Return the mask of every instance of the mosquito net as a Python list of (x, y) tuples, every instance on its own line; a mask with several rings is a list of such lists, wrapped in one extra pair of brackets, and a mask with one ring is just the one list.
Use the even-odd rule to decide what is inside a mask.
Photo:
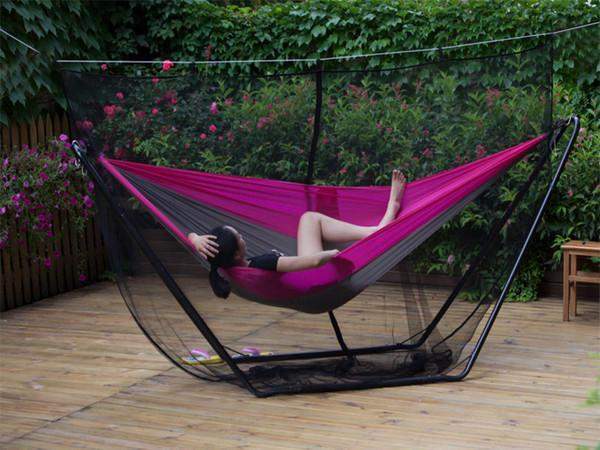
[[(206, 66), (178, 74), (134, 75), (63, 71), (73, 131), (87, 149), (81, 159), (108, 195), (97, 199), (112, 268), (130, 312), (151, 341), (178, 366), (202, 379), (232, 381), (260, 395), (405, 384), (437, 380), (444, 375), (460, 372), (473, 353), (490, 308), (502, 301), (507, 280), (557, 168), (559, 151), (552, 148), (551, 48), (544, 44), (512, 52), (500, 47), (478, 50), (482, 56), (468, 58), (446, 53), (306, 63), (301, 67), (274, 65), (246, 68)], [(294, 255), (295, 236), (279, 227), (287, 218), (274, 213), (265, 224), (221, 207), (206, 196), (203, 201), (169, 185), (185, 185), (184, 173), (172, 169), (300, 183), (322, 186), (360, 186), (366, 202), (352, 204), (355, 220), (374, 220), (384, 209), (392, 168), (401, 168), (409, 181), (419, 180), (484, 159), (537, 138), (529, 148), (471, 192), (449, 213), (421, 234), (408, 251), (383, 253), (368, 263), (391, 271), (382, 282), (362, 290), (373, 281), (371, 276), (347, 297), (358, 296), (329, 314), (310, 314), (248, 302), (235, 295), (223, 301), (212, 295), (201, 258), (197, 258), (174, 229), (204, 233), (216, 225), (231, 224), (244, 235), (250, 257), (274, 249)], [(242, 200), (209, 178), (201, 188), (212, 198), (228, 197), (271, 212), (271, 204), (248, 184)], [(328, 212), (335, 216), (343, 205), (338, 194), (306, 200), (303, 209)], [(124, 168), (161, 166), (164, 183)], [(296, 200), (284, 183), (278, 184), (278, 203), (291, 203)], [(111, 161), (130, 187), (99, 161)], [(343, 286), (335, 283), (321, 298), (338, 295)], [(206, 352), (219, 354), (220, 359), (205, 360)], [(147, 202), (131, 192), (133, 185)], [(177, 226), (166, 226), (165, 217)]]

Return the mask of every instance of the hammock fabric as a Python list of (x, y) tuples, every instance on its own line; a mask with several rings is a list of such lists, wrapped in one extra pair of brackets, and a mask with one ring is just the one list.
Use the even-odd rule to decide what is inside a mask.
[[(225, 271), (239, 295), (251, 300), (275, 306), (286, 307), (309, 313), (322, 313), (341, 306), (389, 269), (389, 264), (371, 271), (357, 283), (353, 283), (352, 277), (372, 265), (373, 261), (389, 252), (404, 256), (455, 214), (458, 206), (462, 205), (545, 139), (544, 135), (481, 159), (408, 184), (400, 213), (391, 224), (344, 249), (329, 262), (321, 267), (294, 272), (282, 273), (246, 267), (234, 267)], [(304, 212), (313, 210), (347, 222), (368, 226), (377, 224), (384, 212), (389, 194), (389, 187), (353, 187), (313, 186), (296, 183), (235, 176), (218, 175), (109, 159), (102, 156), (100, 160), (103, 166), (161, 221), (184, 245), (191, 247), (186, 237), (190, 231), (199, 231), (185, 218), (194, 217), (194, 209), (186, 208), (185, 214), (178, 214), (171, 197), (148, 199), (156, 189), (170, 192), (195, 203), (197, 209), (208, 208), (233, 216), (253, 227), (266, 229), (294, 239), (299, 219)], [(344, 290), (337, 287), (339, 283), (345, 283)], [(392, 258), (391, 264), (397, 264), (398, 258)], [(331, 289), (339, 289), (340, 295)]]

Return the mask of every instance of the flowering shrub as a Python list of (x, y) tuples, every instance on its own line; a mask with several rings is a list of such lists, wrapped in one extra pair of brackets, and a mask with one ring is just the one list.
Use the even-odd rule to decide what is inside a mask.
[[(63, 210), (71, 211), (76, 230), (82, 231), (94, 208), (93, 194), (94, 184), (85, 178), (70, 150), (67, 136), (63, 134), (56, 140), (51, 140), (45, 148), (27, 147), (4, 158), (0, 168), (0, 179), (3, 187), (0, 193), (0, 249), (5, 247), (11, 239), (16, 239), (20, 244), (35, 248), (37, 244), (51, 242), (56, 239), (61, 230), (56, 228), (54, 217), (56, 211)], [(38, 258), (48, 269), (61, 255), (57, 252), (47, 255), (32, 255), (33, 258)], [(9, 236), (9, 220), (12, 218), (17, 220), (16, 236)], [(80, 273), (80, 281), (85, 281), (87, 275)], [(79, 261), (79, 266), (83, 267), (84, 261)]]

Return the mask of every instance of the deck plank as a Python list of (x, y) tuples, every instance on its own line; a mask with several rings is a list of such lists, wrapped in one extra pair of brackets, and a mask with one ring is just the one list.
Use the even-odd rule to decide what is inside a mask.
[[(209, 383), (192, 378), (166, 361), (141, 334), (125, 307), (115, 285), (100, 283), (3, 314), (0, 331), (0, 438), (3, 448), (61, 448), (84, 445), (95, 448), (315, 448), (494, 448), (555, 449), (596, 444), (600, 439), (600, 409), (581, 406), (599, 371), (598, 361), (588, 356), (599, 349), (598, 302), (581, 301), (579, 317), (570, 322), (561, 322), (561, 299), (547, 298), (530, 304), (506, 304), (472, 373), (465, 382), (257, 399), (238, 387), (223, 383)], [(231, 299), (226, 302), (211, 300), (206, 281), (194, 281), (188, 286), (204, 315), (225, 340), (281, 351), (315, 348), (334, 343), (326, 319)], [(370, 304), (369, 314), (395, 314), (405, 310), (394, 299), (405, 292), (394, 284), (377, 284), (341, 310), (339, 316), (350, 340), (375, 339), (387, 331), (365, 316), (365, 305)], [(146, 295), (157, 295), (157, 309), (168, 304), (150, 284)], [(443, 299), (444, 292), (433, 288), (424, 293), (432, 299)], [(182, 335), (190, 336), (195, 330), (182, 323)], [(165, 308), (164, 314), (177, 314)]]

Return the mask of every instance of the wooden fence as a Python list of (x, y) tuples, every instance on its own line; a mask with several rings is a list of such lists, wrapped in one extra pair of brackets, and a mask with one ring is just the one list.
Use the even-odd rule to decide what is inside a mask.
[(1, 126), (1, 136), (2, 154), (7, 154), (13, 151), (21, 149), (25, 145), (33, 146), (45, 143), (51, 137), (56, 136), (62, 133), (69, 133), (69, 125), (67, 117), (64, 113), (54, 113), (39, 117), (30, 123), (12, 124), (8, 126)]
[[(61, 211), (54, 214), (53, 225), (56, 235), (54, 240), (38, 244), (23, 241), (17, 242), (16, 234), (19, 224), (15, 218), (4, 219), (9, 226), (9, 243), (0, 253), (0, 311), (7, 310), (76, 288), (87, 282), (95, 281), (106, 271), (106, 261), (105, 252), (97, 224), (94, 218), (90, 219), (83, 233), (77, 233), (72, 216), (67, 211)], [(21, 149), (25, 145), (42, 145), (50, 138), (69, 131), (68, 121), (65, 115), (56, 113), (39, 117), (31, 123), (14, 124), (0, 127), (2, 150), (1, 154), (6, 155)], [(45, 258), (50, 258), (53, 264), (48, 268), (44, 263)], [(85, 274), (86, 280), (80, 280), (80, 274)]]

